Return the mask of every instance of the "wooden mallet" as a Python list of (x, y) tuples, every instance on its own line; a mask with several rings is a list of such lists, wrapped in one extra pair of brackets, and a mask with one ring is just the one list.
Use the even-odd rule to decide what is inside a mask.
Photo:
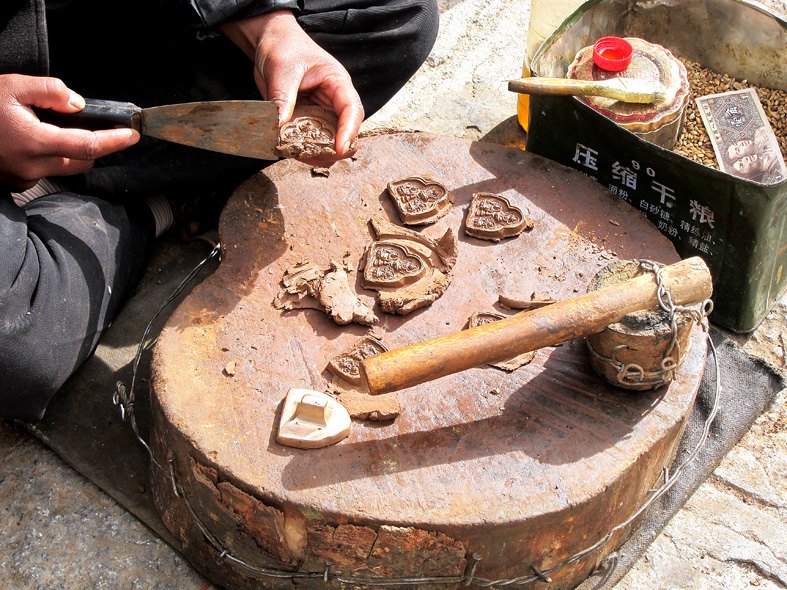
[[(640, 276), (554, 304), (480, 326), (408, 346), (365, 359), (361, 362), (360, 372), (363, 385), (370, 394), (383, 394), (407, 388), (451, 374), (578, 338), (601, 332), (609, 325), (619, 321), (627, 314), (642, 310), (659, 309), (658, 286), (654, 273), (647, 273)], [(712, 281), (709, 269), (701, 258), (695, 257), (661, 268), (662, 283), (670, 294), (675, 305), (690, 305), (710, 299), (712, 291)]]

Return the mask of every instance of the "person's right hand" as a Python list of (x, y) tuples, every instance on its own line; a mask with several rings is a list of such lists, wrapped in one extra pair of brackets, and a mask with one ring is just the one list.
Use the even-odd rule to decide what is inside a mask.
[(60, 79), (8, 74), (0, 76), (0, 183), (20, 191), (34, 186), (39, 179), (49, 176), (63, 176), (84, 173), (92, 167), (95, 159), (126, 148), (139, 141), (139, 133), (131, 129), (117, 129), (94, 131), (62, 128), (41, 122), (33, 112), (32, 107), (44, 108), (66, 113), (80, 111), (86, 105), (82, 97), (68, 88)]

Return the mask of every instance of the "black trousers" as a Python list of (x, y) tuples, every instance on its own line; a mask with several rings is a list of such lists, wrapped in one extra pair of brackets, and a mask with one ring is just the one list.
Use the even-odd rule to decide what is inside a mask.
[[(241, 182), (264, 166), (265, 162), (217, 154), (145, 138), (134, 147), (100, 160), (88, 174), (67, 179), (71, 190), (35, 200), (19, 209), (6, 191), (0, 190), (0, 417), (40, 421), (52, 396), (95, 349), (101, 337), (138, 282), (148, 261), (154, 238), (154, 223), (142, 197), (157, 194), (223, 199)], [(157, 0), (136, 0), (128, 13), (119, 16), (118, 3), (101, 0), (74, 0), (47, 11), (51, 72), (84, 96), (133, 102), (141, 107), (198, 100), (259, 97), (252, 78), (252, 63), (221, 36), (200, 39), (179, 25), (177, 14), (166, 12)], [(346, 66), (362, 99), (368, 117), (386, 103), (417, 70), (429, 54), (437, 33), (438, 12), (435, 0), (307, 0), (298, 21), (311, 37)]]

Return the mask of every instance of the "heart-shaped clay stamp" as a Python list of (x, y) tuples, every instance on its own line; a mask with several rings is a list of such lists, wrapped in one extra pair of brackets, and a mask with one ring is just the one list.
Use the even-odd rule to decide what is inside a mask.
[(433, 223), (446, 214), (450, 208), (453, 201), (453, 196), (444, 185), (427, 176), (413, 176), (403, 179), (389, 182), (387, 189), (394, 202), (402, 222), (411, 225), (424, 225)]
[(468, 323), (468, 328), (473, 328), (488, 324), (504, 318), (508, 316), (491, 312), (475, 312), (470, 316)]
[(386, 347), (377, 339), (370, 336), (365, 336), (349, 348), (334, 358), (329, 363), (328, 368), (330, 372), (350, 383), (357, 385), (361, 385), (360, 366), (361, 361), (387, 351)]
[(404, 245), (388, 241), (378, 241), (373, 243), (368, 247), (365, 257), (366, 261), (363, 276), (364, 287), (372, 289), (381, 288), (397, 288), (413, 284), (421, 279), (427, 272), (427, 264), (418, 254), (411, 251)]
[(336, 154), (335, 138), (336, 130), (334, 123), (326, 118), (314, 115), (305, 115), (296, 117), (280, 128), (279, 135), (279, 144), (276, 149), (279, 155), (286, 158), (302, 158), (306, 159), (323, 156), (332, 156)]
[(525, 230), (532, 229), (533, 223), (521, 209), (511, 204), (507, 198), (501, 195), (486, 193), (475, 193), (470, 204), (465, 227), (466, 234), (478, 238), (496, 242), (505, 238), (517, 236)]

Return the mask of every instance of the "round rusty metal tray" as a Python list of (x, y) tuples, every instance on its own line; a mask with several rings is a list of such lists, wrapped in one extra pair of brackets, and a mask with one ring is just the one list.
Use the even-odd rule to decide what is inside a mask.
[[(450, 287), (433, 305), (404, 316), (382, 313), (375, 330), (388, 350), (463, 329), (474, 312), (510, 313), (497, 304), (499, 294), (525, 299), (534, 293), (560, 300), (582, 293), (596, 272), (613, 258), (646, 258), (670, 264), (678, 259), (671, 243), (638, 212), (582, 174), (518, 149), (424, 134), (394, 134), (362, 138), (357, 157), (334, 164), (327, 177), (294, 160), (281, 161), (248, 180), (234, 194), (222, 214), (220, 232), (225, 254), (220, 266), (173, 313), (157, 342), (154, 359), (152, 447), (161, 466), (171, 465), (180, 496), (162, 470), (152, 469), (157, 505), (168, 528), (182, 540), (185, 554), (215, 582), (231, 588), (252, 588), (260, 583), (290, 587), (292, 579), (268, 577), (262, 570), (322, 573), (329, 562), (331, 573), (360, 577), (458, 576), (477, 559), (475, 575), (492, 579), (509, 579), (548, 569), (599, 540), (634, 513), (658, 483), (677, 446), (704, 370), (705, 342), (698, 327), (682, 371), (670, 386), (636, 394), (611, 387), (593, 374), (581, 340), (538, 351), (530, 364), (510, 373), (486, 365), (397, 393), (403, 412), (394, 422), (355, 422), (350, 437), (328, 448), (303, 450), (278, 445), (275, 434), (282, 400), (290, 386), (325, 391), (330, 380), (327, 363), (371, 330), (360, 325), (338, 326), (321, 310), (276, 311), (272, 304), (286, 268), (306, 259), (327, 268), (331, 259), (347, 261), (352, 269), (373, 238), (368, 222), (375, 215), (400, 223), (385, 186), (392, 180), (428, 174), (454, 193), (453, 208), (434, 225), (418, 229), (430, 237), (440, 237), (450, 228), (459, 238), (459, 252)], [(466, 236), (463, 224), (473, 193), (498, 193), (529, 214), (535, 228), (519, 236), (494, 243)], [(623, 529), (605, 547), (551, 574), (554, 588), (572, 588), (624, 538)], [(357, 272), (350, 281), (361, 299), (373, 305), (375, 293), (363, 289)]]

